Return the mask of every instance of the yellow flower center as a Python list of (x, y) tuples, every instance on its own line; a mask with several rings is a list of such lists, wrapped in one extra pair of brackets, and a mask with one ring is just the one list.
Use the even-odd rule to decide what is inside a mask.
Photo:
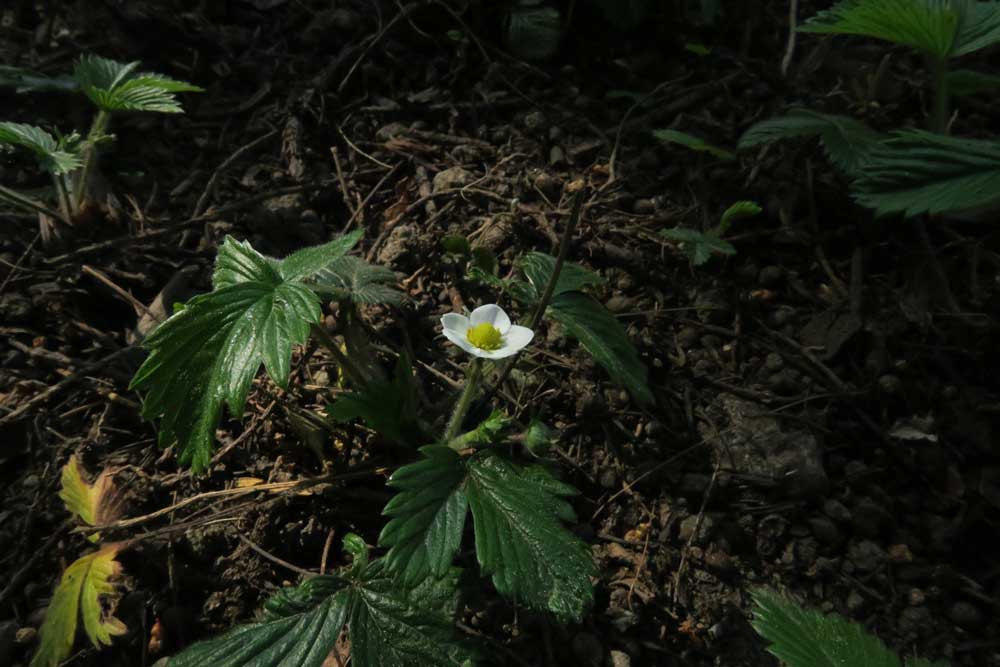
[(467, 339), (476, 347), (480, 349), (490, 351), (498, 349), (503, 345), (502, 335), (498, 329), (488, 323), (481, 323), (468, 329), (467, 334)]

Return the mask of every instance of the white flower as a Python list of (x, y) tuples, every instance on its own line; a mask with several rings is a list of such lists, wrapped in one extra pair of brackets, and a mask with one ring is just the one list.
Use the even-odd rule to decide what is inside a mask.
[(469, 317), (455, 313), (446, 314), (441, 318), (444, 336), (467, 352), (477, 357), (496, 360), (512, 356), (529, 344), (535, 333), (529, 328), (512, 324), (504, 310), (495, 304), (487, 304), (474, 309)]

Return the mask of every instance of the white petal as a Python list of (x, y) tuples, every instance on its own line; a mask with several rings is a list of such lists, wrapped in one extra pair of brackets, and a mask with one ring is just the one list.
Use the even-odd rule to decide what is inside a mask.
[(519, 351), (528, 345), (533, 340), (534, 332), (530, 329), (526, 327), (516, 325), (512, 325), (507, 333), (504, 337), (504, 348), (512, 348), (515, 352)]
[(469, 353), (476, 354), (479, 350), (468, 339), (466, 335), (451, 329), (445, 329), (443, 332), (446, 337), (453, 343), (457, 345), (465, 351)]
[(503, 309), (494, 304), (489, 304), (480, 306), (473, 310), (470, 316), (471, 325), (474, 326), (483, 323), (488, 323), (495, 327), (502, 335), (507, 333), (511, 326), (510, 319)]
[(441, 317), (441, 321), (443, 328), (446, 332), (450, 330), (455, 332), (464, 337), (470, 327), (470, 321), (466, 316), (456, 313), (448, 313)]

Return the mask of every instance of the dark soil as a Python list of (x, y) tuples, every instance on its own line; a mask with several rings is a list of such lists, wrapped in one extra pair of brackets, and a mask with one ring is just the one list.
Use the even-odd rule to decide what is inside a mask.
[[(925, 123), (922, 63), (874, 42), (800, 35), (788, 77), (779, 72), (788, 34), (787, 3), (733, 3), (717, 28), (705, 29), (676, 1), (638, 32), (617, 37), (583, 8), (555, 60), (527, 66), (502, 50), (501, 10), (472, 9), (461, 24), (443, 6), (343, 0), (6, 3), (0, 62), (62, 73), (80, 52), (94, 52), (198, 83), (207, 93), (183, 97), (187, 115), (120, 117), (101, 163), (109, 199), (73, 226), (40, 236), (37, 217), (0, 213), (0, 665), (27, 665), (48, 599), (63, 568), (88, 549), (57, 496), (60, 469), (74, 452), (92, 474), (110, 468), (135, 525), (108, 533), (104, 539), (128, 541), (117, 614), (130, 630), (102, 653), (83, 647), (67, 665), (150, 665), (189, 643), (251, 618), (265, 596), (300, 576), (277, 559), (310, 571), (340, 566), (339, 540), (353, 530), (375, 544), (389, 492), (380, 469), (410, 460), (361, 429), (306, 435), (289, 420), (286, 405), (320, 409), (337, 393), (336, 370), (324, 352), (311, 345), (296, 355), (289, 393), (260, 378), (243, 417), (222, 423), (217, 461), (205, 476), (191, 476), (159, 447), (128, 383), (144, 354), (134, 343), (144, 310), (169, 284), (162, 306), (207, 289), (216, 248), (228, 233), (276, 257), (360, 225), (363, 255), (396, 270), (411, 301), (402, 309), (370, 308), (363, 314), (383, 344), (411, 349), (425, 396), (443, 415), (455, 394), (440, 376), (458, 378), (461, 359), (437, 334), (440, 314), (494, 300), (441, 248), (444, 235), (463, 234), (497, 251), (505, 275), (516, 257), (531, 249), (553, 252), (569, 211), (571, 184), (586, 187), (586, 208), (569, 256), (607, 278), (599, 297), (627, 328), (650, 371), (657, 407), (641, 411), (578, 346), (544, 325), (497, 400), (515, 418), (537, 415), (562, 432), (555, 458), (578, 489), (578, 527), (600, 565), (595, 608), (582, 624), (565, 628), (489, 595), (466, 616), (466, 627), (491, 639), (497, 665), (774, 665), (748, 623), (750, 590), (765, 585), (857, 620), (903, 654), (950, 659), (954, 665), (1000, 665), (1000, 569), (995, 537), (1000, 507), (1000, 466), (993, 431), (999, 411), (997, 240), (990, 222), (931, 221), (927, 247), (912, 224), (880, 220), (851, 202), (845, 184), (812, 143), (784, 143), (726, 162), (653, 140), (651, 130), (671, 127), (729, 147), (750, 124), (795, 104), (861, 117), (880, 129)], [(713, 222), (727, 205), (746, 198), (760, 202), (765, 212), (731, 230), (739, 254), (693, 269), (681, 250), (658, 235), (660, 229)], [(2, 119), (86, 129), (87, 100), (53, 94), (19, 95), (2, 89)], [(353, 470), (364, 474), (302, 490), (209, 496), (157, 517), (149, 514), (202, 493), (232, 488), (247, 478), (282, 483)], [(1000, 108), (985, 98), (960, 105), (953, 132), (979, 136), (1000, 125)], [(4, 155), (0, 179), (7, 186), (42, 187), (46, 180), (25, 162)], [(692, 41), (713, 47), (706, 57), (683, 48)], [(932, 270), (926, 247), (932, 249), (949, 285)]]

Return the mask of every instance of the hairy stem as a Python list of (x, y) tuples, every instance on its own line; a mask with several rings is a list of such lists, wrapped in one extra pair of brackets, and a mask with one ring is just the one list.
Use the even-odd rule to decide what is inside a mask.
[(362, 388), (369, 384), (369, 379), (360, 367), (342, 351), (336, 341), (325, 328), (320, 324), (311, 324), (311, 333), (326, 347), (333, 357), (335, 362), (342, 368), (348, 377), (357, 387)]
[(75, 185), (73, 201), (76, 210), (81, 207), (87, 195), (89, 183), (97, 158), (97, 143), (106, 132), (110, 119), (110, 112), (100, 110), (95, 117), (87, 137), (83, 157), (83, 164), (79, 172), (78, 180)]
[(574, 231), (580, 219), (585, 190), (581, 188), (573, 199), (571, 213), (561, 239), (555, 264), (551, 275), (527, 325), (528, 328), (533, 329), (538, 325), (554, 293), (562, 267), (565, 262)]
[(467, 413), (477, 392), (483, 376), (483, 361), (479, 358), (473, 358), (468, 366), (465, 384), (449, 420), (444, 436), (444, 442), (451, 444), (456, 438)]
[(948, 121), (950, 114), (950, 95), (947, 83), (948, 65), (946, 58), (936, 58), (931, 60), (930, 65), (933, 89), (933, 97), (930, 124), (932, 131), (942, 134), (946, 133)]
[(53, 182), (60, 210), (66, 220), (72, 220), (72, 210), (66, 183), (62, 175), (58, 174), (52, 174)]
[(0, 200), (5, 200), (22, 209), (30, 211), (44, 214), (54, 219), (62, 221), (67, 224), (70, 224), (70, 220), (61, 213), (48, 207), (42, 202), (34, 198), (5, 187), (0, 185)]

